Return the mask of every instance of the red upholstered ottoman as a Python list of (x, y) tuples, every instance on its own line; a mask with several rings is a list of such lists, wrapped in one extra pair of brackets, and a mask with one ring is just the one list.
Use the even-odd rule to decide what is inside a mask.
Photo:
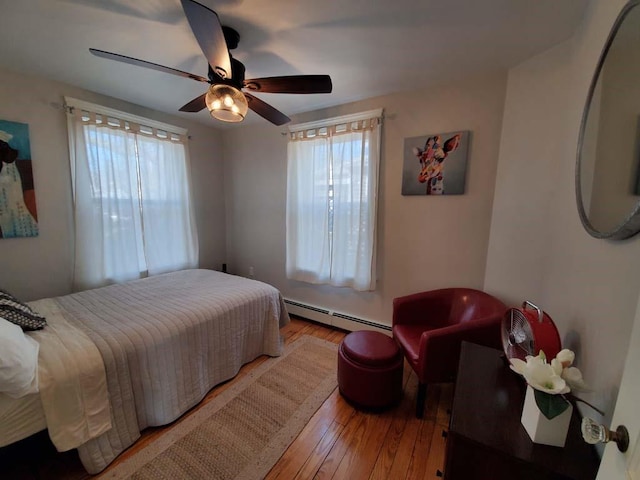
[(355, 405), (368, 408), (378, 408), (387, 407), (397, 403), (401, 399), (402, 393), (403, 367), (403, 356), (401, 350), (393, 339), (379, 332), (369, 331), (357, 331), (347, 335), (340, 345), (338, 357), (338, 383), (341, 394)]

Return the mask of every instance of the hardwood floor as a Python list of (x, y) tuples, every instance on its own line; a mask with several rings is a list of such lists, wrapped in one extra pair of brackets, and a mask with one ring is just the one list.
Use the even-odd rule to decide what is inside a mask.
[[(429, 386), (426, 411), (423, 419), (416, 419), (414, 413), (418, 379), (405, 362), (403, 400), (397, 407), (380, 413), (358, 411), (348, 404), (336, 390), (324, 403), (266, 477), (267, 480), (322, 479), (374, 480), (391, 479), (396, 480), (433, 479), (444, 464), (445, 438), (443, 434), (448, 428), (453, 386), (445, 384)], [(100, 476), (92, 477), (85, 472), (75, 452), (56, 453), (45, 432), (8, 447), (0, 448), (0, 479), (58, 479), (73, 480), (96, 478), (108, 474), (109, 467)], [(304, 335), (310, 335), (338, 343), (349, 333), (293, 317), (291, 323), (281, 330), (287, 344)], [(174, 423), (179, 422), (224, 391), (268, 358), (261, 357), (243, 367), (234, 379), (213, 389), (201, 403)], [(111, 465), (116, 465), (155, 440), (172, 425), (144, 430), (141, 438)]]

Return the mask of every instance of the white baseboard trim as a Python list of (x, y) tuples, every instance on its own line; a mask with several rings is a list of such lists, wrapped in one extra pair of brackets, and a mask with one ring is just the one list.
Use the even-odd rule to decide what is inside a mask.
[(346, 330), (350, 331), (365, 330), (377, 331), (391, 336), (391, 326), (341, 313), (337, 312), (321, 307), (315, 306), (285, 298), (284, 301), (287, 307), (289, 313), (314, 321)]

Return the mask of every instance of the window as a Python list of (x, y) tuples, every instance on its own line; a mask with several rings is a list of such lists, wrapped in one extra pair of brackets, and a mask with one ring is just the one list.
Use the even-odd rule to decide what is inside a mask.
[(375, 236), (381, 117), (382, 110), (292, 126), (288, 148), (287, 225), (287, 278), (313, 283), (352, 287), (357, 290), (373, 290), (375, 286)]
[(197, 263), (197, 239), (192, 215), (189, 191), (187, 153), (184, 143), (187, 131), (67, 98), (67, 104), (73, 108), (68, 117), (75, 220), (75, 259), (74, 278), (75, 288), (84, 289), (170, 271), (195, 267)]

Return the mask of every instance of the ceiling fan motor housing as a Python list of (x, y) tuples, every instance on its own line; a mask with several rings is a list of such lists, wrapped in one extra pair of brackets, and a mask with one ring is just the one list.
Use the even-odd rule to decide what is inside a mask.
[(531, 302), (525, 301), (521, 308), (511, 308), (505, 314), (502, 321), (502, 342), (504, 351), (507, 358), (518, 358), (524, 361), (527, 355), (537, 356), (542, 349), (548, 361), (554, 358), (562, 348), (561, 341), (557, 327), (551, 318), (544, 312)]
[(208, 68), (208, 79), (211, 84), (218, 84), (223, 83), (239, 89), (243, 88), (245, 77), (245, 66), (239, 61), (231, 56), (230, 59), (232, 70), (232, 77), (224, 79), (209, 65)]

